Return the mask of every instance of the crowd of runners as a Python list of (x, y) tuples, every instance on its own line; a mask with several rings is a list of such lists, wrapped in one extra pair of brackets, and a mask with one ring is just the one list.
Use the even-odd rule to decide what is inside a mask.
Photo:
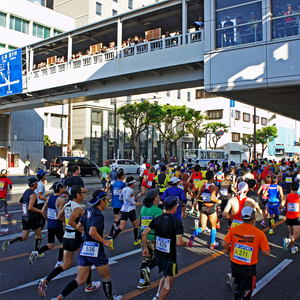
[[(287, 252), (288, 246), (294, 255), (299, 249), (293, 243), (299, 238), (300, 228), (300, 167), (293, 161), (254, 161), (250, 163), (244, 162), (238, 166), (233, 162), (220, 165), (215, 161), (211, 161), (206, 169), (201, 169), (197, 161), (193, 164), (190, 160), (179, 164), (172, 163), (165, 165), (159, 161), (153, 166), (147, 163), (141, 164), (140, 172), (139, 193), (134, 189), (138, 184), (133, 176), (126, 176), (116, 163), (106, 162), (99, 172), (99, 177), (102, 187), (94, 191), (88, 203), (90, 207), (84, 210), (81, 204), (87, 191), (81, 178), (79, 166), (72, 166), (73, 176), (67, 178), (63, 177), (61, 182), (54, 182), (52, 186), (53, 194), (45, 198), (46, 172), (39, 170), (37, 177), (28, 179), (28, 187), (20, 201), (22, 208), (22, 236), (2, 242), (2, 250), (3, 254), (11, 244), (27, 240), (31, 229), (35, 232), (35, 249), (29, 255), (28, 261), (32, 266), (35, 259), (44, 256), (45, 252), (54, 248), (56, 238), (60, 244), (57, 262), (52, 272), (38, 283), (38, 294), (44, 298), (51, 280), (70, 268), (75, 251), (79, 256), (77, 277), (66, 285), (55, 299), (63, 299), (79, 286), (86, 283), (85, 292), (89, 293), (98, 289), (101, 285), (101, 281), (92, 281), (91, 267), (95, 266), (102, 279), (102, 286), (107, 299), (122, 299), (121, 295), (113, 297), (110, 271), (105, 247), (113, 250), (115, 240), (124, 229), (129, 218), (133, 228), (133, 246), (142, 246), (142, 260), (140, 270), (140, 279), (136, 288), (143, 289), (151, 286), (150, 271), (157, 266), (159, 271), (163, 273), (158, 290), (153, 300), (166, 298), (171, 288), (174, 277), (178, 273), (176, 246), (193, 247), (198, 235), (204, 232), (210, 233), (210, 250), (218, 248), (217, 231), (222, 226), (227, 226), (228, 232), (221, 244), (230, 251), (231, 271), (225, 275), (227, 287), (231, 288), (233, 279), (236, 286), (234, 295), (235, 299), (250, 299), (255, 285), (259, 247), (265, 255), (271, 254), (267, 236), (259, 229), (269, 227), (269, 235), (275, 234), (276, 222), (281, 214), (286, 217), (286, 221), (289, 231), (289, 237), (283, 237), (283, 250)], [(6, 217), (12, 217), (7, 211), (6, 204), (7, 189), (13, 186), (6, 177), (8, 173), (2, 170), (0, 180), (0, 198), (0, 204), (6, 208)], [(113, 209), (114, 220), (106, 240), (103, 236), (105, 222), (103, 212), (110, 204)], [(182, 220), (186, 215), (193, 219), (195, 230), (187, 242), (183, 240), (184, 229)], [(41, 246), (43, 228), (47, 219), (48, 243)], [(262, 215), (262, 222), (255, 222), (258, 213)], [(4, 234), (8, 231), (0, 224), (0, 233)], [(135, 208), (143, 205), (138, 216)]]

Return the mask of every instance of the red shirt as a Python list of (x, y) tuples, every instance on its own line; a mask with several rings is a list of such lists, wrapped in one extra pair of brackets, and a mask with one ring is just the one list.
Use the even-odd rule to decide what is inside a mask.
[(300, 212), (299, 208), (300, 204), (299, 195), (296, 193), (289, 193), (286, 200), (286, 217), (289, 219), (295, 219), (300, 217)]
[(11, 180), (5, 177), (1, 178), (0, 179), (0, 198), (2, 199), (6, 199), (7, 197), (7, 193), (9, 185), (13, 185), (12, 184)]

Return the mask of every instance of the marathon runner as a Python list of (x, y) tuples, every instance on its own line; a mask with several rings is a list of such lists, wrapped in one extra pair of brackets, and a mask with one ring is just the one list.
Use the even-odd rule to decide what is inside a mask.
[(157, 264), (160, 272), (163, 272), (163, 278), (161, 279), (157, 293), (153, 300), (161, 300), (165, 299), (169, 293), (173, 283), (174, 277), (178, 272), (177, 262), (176, 245), (186, 247), (187, 243), (182, 240), (183, 230), (183, 226), (181, 221), (172, 215), (177, 211), (178, 200), (174, 196), (170, 196), (164, 199), (164, 213), (152, 220), (150, 224), (144, 230), (142, 235), (143, 247), (143, 256), (147, 258), (150, 254), (147, 245), (147, 236), (153, 229), (155, 232), (155, 238), (156, 242), (155, 255)]
[[(45, 195), (45, 186), (47, 183), (46, 178), (47, 172), (43, 170), (39, 170), (37, 173), (37, 179), (39, 180), (37, 190), (36, 188), (35, 192), (37, 195), (37, 208), (40, 210), (42, 210), (46, 200)], [(41, 215), (39, 215), (40, 222), (41, 226), (41, 230), (43, 230), (46, 221), (44, 217)], [(46, 235), (42, 234), (42, 238), (46, 237), (44, 236)]]
[(73, 195), (72, 197), (71, 189), (74, 185), (78, 185), (82, 187), (84, 191), (85, 194), (87, 191), (84, 187), (84, 183), (82, 179), (82, 178), (79, 177), (81, 170), (79, 166), (77, 165), (73, 165), (72, 168), (72, 173), (73, 175), (65, 180), (64, 184), (67, 188), (69, 196), (69, 201), (73, 200)]
[[(158, 188), (154, 189), (151, 189), (146, 192), (146, 195), (143, 201), (144, 206), (141, 210), (139, 217), (139, 226), (141, 226), (141, 232), (143, 232), (147, 227), (153, 219), (162, 214), (162, 210), (156, 206), (156, 205), (159, 200), (159, 189)], [(150, 271), (156, 266), (155, 249), (155, 233), (153, 229), (152, 231), (148, 233), (147, 238), (147, 247), (149, 255), (143, 257), (141, 268), (141, 277), (137, 288), (141, 289), (146, 288), (151, 286), (150, 281)], [(142, 250), (143, 252), (143, 245)]]
[(253, 289), (255, 288), (256, 278), (256, 265), (258, 261), (258, 251), (260, 247), (265, 255), (269, 255), (271, 251), (268, 242), (266, 235), (260, 230), (253, 225), (255, 221), (255, 212), (253, 208), (248, 205), (241, 210), (241, 215), (243, 223), (238, 226), (232, 227), (225, 237), (222, 243), (225, 249), (229, 250), (230, 252), (232, 275), (235, 279), (235, 284), (237, 284), (234, 296), (236, 300), (250, 300), (252, 295)]
[[(102, 183), (102, 187), (105, 189), (107, 189), (108, 184), (110, 176), (111, 169), (110, 168), (110, 161), (106, 160), (108, 161), (105, 161), (105, 165), (99, 169), (100, 173), (99, 174), (99, 178)], [(100, 174), (101, 172), (101, 176), (100, 178)]]
[(63, 237), (64, 233), (63, 228), (63, 218), (58, 220), (57, 216), (60, 210), (62, 210), (65, 204), (65, 200), (61, 197), (64, 191), (62, 183), (58, 182), (54, 182), (51, 188), (54, 190), (54, 194), (49, 197), (46, 201), (42, 210), (47, 212), (48, 237), (48, 244), (43, 246), (36, 251), (32, 251), (29, 256), (29, 264), (32, 265), (36, 257), (41, 254), (45, 252), (54, 248), (55, 244), (55, 236), (60, 243), (60, 246), (58, 260), (55, 267), (62, 265), (63, 255)]
[(33, 191), (35, 191), (38, 185), (38, 179), (34, 178), (30, 178), (28, 181), (29, 188), (25, 191), (20, 201), (21, 206), (22, 205), (22, 237), (17, 237), (11, 240), (7, 240), (3, 242), (2, 247), (2, 252), (5, 253), (9, 245), (18, 242), (26, 241), (29, 236), (30, 230), (34, 230), (36, 238), (35, 241), (35, 250), (38, 250), (41, 242), (42, 236), (40, 221), (39, 215), (42, 215), (43, 218), (46, 218), (46, 214), (41, 210), (37, 208), (37, 194)]
[(102, 211), (107, 207), (107, 194), (100, 190), (98, 190), (99, 194), (95, 196), (88, 202), (92, 207), (88, 208), (80, 219), (76, 229), (83, 233), (83, 244), (81, 245), (78, 264), (78, 271), (76, 279), (69, 282), (58, 297), (51, 299), (54, 300), (61, 300), (63, 299), (86, 281), (90, 275), (92, 266), (95, 266), (103, 281), (103, 289), (107, 299), (116, 300), (121, 300), (123, 296), (112, 296), (112, 292), (111, 275), (107, 256), (104, 250), (104, 246), (111, 248), (112, 244), (112, 240), (104, 240), (103, 236), (104, 228), (104, 218)]
[[(74, 185), (71, 189), (71, 195), (73, 200), (69, 201), (58, 214), (57, 218), (59, 219), (64, 216), (65, 218), (66, 229), (65, 233), (63, 237), (63, 247), (64, 251), (63, 256), (63, 264), (55, 268), (46, 278), (39, 281), (38, 286), (38, 294), (44, 298), (47, 287), (51, 280), (56, 277), (61, 273), (66, 270), (68, 270), (71, 266), (75, 251), (78, 255), (82, 242), (82, 238), (83, 230), (76, 229), (79, 222), (80, 218), (84, 213), (84, 211), (80, 204), (84, 200), (85, 194), (85, 189), (79, 185)], [(100, 287), (100, 281), (91, 282), (91, 273), (87, 280), (87, 284), (85, 290), (88, 293), (94, 291)], [(92, 194), (94, 195), (97, 190)]]
[(259, 196), (262, 191), (261, 202), (261, 204), (263, 208), (263, 217), (261, 222), (261, 226), (265, 228), (268, 226), (265, 223), (268, 215), (268, 211), (266, 207), (268, 200), (269, 197), (266, 194), (266, 197), (264, 193), (266, 190), (270, 185), (272, 180), (270, 175), (269, 175), (265, 177), (265, 183), (259, 187), (258, 194)]

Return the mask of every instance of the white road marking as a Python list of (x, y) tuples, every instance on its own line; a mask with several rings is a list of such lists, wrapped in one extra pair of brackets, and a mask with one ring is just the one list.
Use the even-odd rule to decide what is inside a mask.
[(259, 281), (256, 283), (256, 287), (253, 292), (252, 295), (253, 296), (267, 284), (277, 275), (294, 260), (288, 259), (286, 259), (283, 261), (266, 275)]
[[(117, 263), (118, 263), (117, 260), (136, 254), (142, 251), (141, 250), (140, 248), (126, 253), (125, 253), (109, 258), (109, 265), (111, 265)], [(40, 280), (46, 277), (42, 277), (42, 278), (36, 280), (13, 288), (2, 292), (1, 291), (0, 295), (6, 293), (29, 287), (34, 285), (38, 285), (39, 280)], [(78, 267), (76, 266), (77, 267), (73, 267), (63, 272), (53, 279), (54, 280), (77, 274), (77, 271)], [(95, 269), (94, 265), (93, 267), (92, 265), (92, 269)]]
[[(6, 235), (0, 236), (0, 241), (9, 240), (13, 239), (17, 237), (22, 236), (22, 230), (21, 232), (13, 234)], [(29, 236), (32, 236), (36, 234), (34, 232), (30, 232)], [(48, 232), (48, 229), (44, 229), (44, 230), (41, 231), (43, 232)], [(3, 227), (5, 227), (4, 225)]]

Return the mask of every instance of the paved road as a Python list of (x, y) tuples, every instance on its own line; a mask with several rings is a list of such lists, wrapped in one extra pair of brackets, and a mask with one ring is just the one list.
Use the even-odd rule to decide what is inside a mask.
[[(210, 235), (203, 234), (196, 238), (193, 249), (178, 248), (178, 254), (179, 274), (175, 280), (168, 299), (233, 299), (233, 291), (228, 290), (225, 286), (224, 276), (230, 269), (230, 263), (228, 253), (222, 248), (215, 250), (209, 250)], [(46, 276), (51, 272), (56, 262), (58, 254), (58, 249), (46, 252), (45, 258), (37, 259), (32, 267), (28, 263), (28, 254), (34, 247), (34, 238), (32, 235), (26, 242), (14, 244), (9, 247), (5, 255), (0, 253), (0, 300), (40, 299), (37, 293), (37, 280)], [(282, 237), (287, 234), (287, 227), (283, 222), (283, 215), (275, 230), (275, 235), (268, 236), (272, 253), (268, 258), (260, 254), (257, 270), (259, 285), (264, 282), (260, 280), (271, 271), (279, 274), (274, 277), (270, 276), (270, 281), (256, 293), (253, 299), (268, 299), (276, 297), (278, 299), (297, 299), (300, 292), (298, 281), (299, 273), (298, 267), (300, 262), (299, 254), (293, 255), (282, 250)], [(113, 289), (114, 293), (124, 295), (123, 299), (152, 299), (156, 293), (157, 286), (161, 276), (155, 268), (151, 274), (152, 284), (150, 288), (142, 290), (135, 289), (139, 279), (139, 270), (141, 262), (141, 254), (139, 246), (133, 246), (133, 233), (131, 224), (127, 224), (124, 232), (115, 240), (115, 251), (105, 250), (110, 259)], [(21, 209), (17, 202), (20, 198), (20, 194), (13, 194), (10, 201), (9, 210), (14, 213), (14, 217), (7, 222), (2, 216), (3, 225), (10, 229), (8, 235), (0, 237), (0, 243), (7, 238), (20, 234)], [(72, 269), (62, 274), (62, 277), (51, 282), (47, 291), (46, 299), (57, 296), (66, 284), (75, 277), (78, 258), (75, 256)], [(80, 287), (77, 291), (70, 295), (69, 299), (105, 299), (102, 289), (87, 295), (84, 291), (84, 287)], [(193, 231), (193, 221), (187, 216), (183, 221), (185, 230), (184, 239), (188, 240)], [(108, 233), (113, 219), (112, 208), (104, 210), (106, 232)], [(84, 178), (88, 187), (86, 199), (83, 203), (85, 207), (89, 206), (86, 202), (98, 185), (87, 182), (92, 178)], [(222, 240), (227, 232), (226, 220), (222, 220), (221, 227), (217, 234), (217, 239)], [(100, 276), (93, 270), (92, 280), (100, 280)], [(287, 264), (284, 268), (280, 264), (280, 272), (276, 268), (280, 263)], [(46, 238), (42, 241), (42, 245), (46, 242)], [(15, 183), (15, 185), (22, 185), (22, 183)], [(138, 206), (138, 212), (142, 207)]]

